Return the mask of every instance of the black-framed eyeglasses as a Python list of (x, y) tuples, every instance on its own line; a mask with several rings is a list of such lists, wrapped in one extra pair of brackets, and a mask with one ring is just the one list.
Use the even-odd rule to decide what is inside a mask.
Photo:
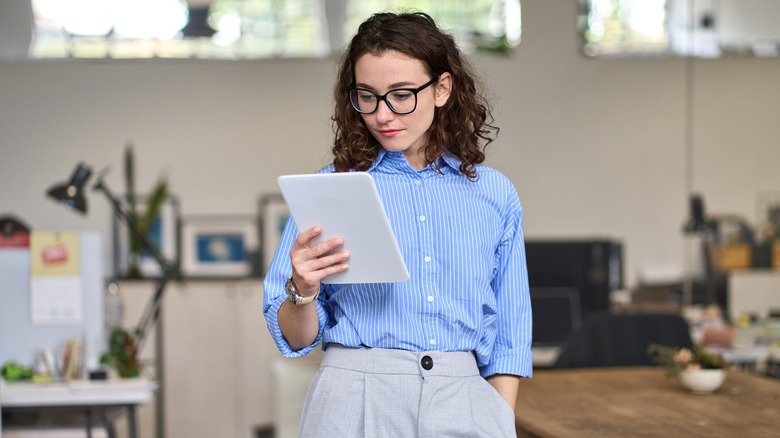
[(356, 111), (362, 114), (370, 114), (376, 111), (380, 101), (384, 101), (393, 113), (401, 115), (412, 113), (416, 109), (418, 93), (438, 81), (439, 75), (435, 75), (431, 80), (417, 88), (401, 88), (390, 90), (381, 96), (368, 89), (351, 86), (348, 90), (351, 104)]

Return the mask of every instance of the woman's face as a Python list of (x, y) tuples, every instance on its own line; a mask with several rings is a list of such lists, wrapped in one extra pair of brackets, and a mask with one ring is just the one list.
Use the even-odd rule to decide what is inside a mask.
[[(399, 151), (403, 153), (412, 167), (418, 171), (426, 165), (424, 156), (420, 153), (427, 140), (428, 132), (433, 120), (434, 108), (443, 106), (448, 98), (451, 85), (451, 76), (447, 73), (442, 73), (437, 82), (418, 92), (416, 109), (412, 113), (401, 115), (393, 113), (384, 101), (380, 101), (374, 113), (361, 115), (370, 132), (384, 148), (390, 151)], [(368, 89), (381, 96), (391, 90), (399, 88), (417, 88), (429, 82), (432, 78), (421, 61), (407, 56), (397, 51), (388, 51), (379, 55), (367, 54), (360, 56), (355, 65), (355, 87)]]

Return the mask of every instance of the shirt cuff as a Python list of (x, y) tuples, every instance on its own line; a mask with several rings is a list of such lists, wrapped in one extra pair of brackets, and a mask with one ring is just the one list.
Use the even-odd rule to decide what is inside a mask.
[(284, 338), (278, 320), (278, 313), (283, 303), (287, 300), (287, 296), (280, 296), (270, 304), (265, 314), (267, 325), (273, 339), (282, 355), (288, 358), (302, 357), (312, 351), (316, 345), (320, 343), (325, 325), (328, 320), (328, 316), (323, 304), (318, 297), (315, 303), (319, 324), (319, 331), (313, 343), (299, 350), (293, 350)]
[(515, 375), (531, 379), (533, 371), (531, 352), (529, 348), (519, 348), (506, 350), (494, 355), (486, 366), (480, 368), (480, 375), (484, 378), (497, 374), (504, 374)]

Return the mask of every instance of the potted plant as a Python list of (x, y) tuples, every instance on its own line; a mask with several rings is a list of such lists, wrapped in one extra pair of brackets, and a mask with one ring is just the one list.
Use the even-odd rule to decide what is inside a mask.
[(710, 393), (718, 389), (724, 382), (726, 375), (727, 363), (721, 355), (709, 351), (697, 345), (693, 349), (652, 344), (647, 351), (658, 364), (665, 366), (670, 375), (677, 376), (684, 387), (695, 393)]
[[(124, 171), (129, 214), (137, 226), (139, 233), (148, 236), (159, 216), (163, 205), (168, 197), (168, 184), (166, 178), (161, 178), (154, 187), (150, 196), (146, 198), (146, 203), (144, 211), (140, 213), (137, 204), (137, 198), (135, 190), (135, 168), (133, 148), (132, 144), (128, 143), (125, 148), (124, 163)], [(127, 278), (142, 278), (142, 273), (140, 267), (141, 255), (144, 249), (140, 238), (128, 229), (129, 252)]]
[(141, 366), (138, 357), (138, 352), (135, 340), (128, 331), (122, 328), (115, 328), (111, 330), (108, 345), (108, 351), (102, 354), (100, 358), (100, 363), (115, 370), (120, 378), (130, 378), (139, 377), (141, 373)]

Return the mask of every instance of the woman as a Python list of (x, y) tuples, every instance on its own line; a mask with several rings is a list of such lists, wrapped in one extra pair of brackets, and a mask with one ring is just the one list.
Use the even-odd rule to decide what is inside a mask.
[(491, 125), (489, 108), (477, 89), (474, 78), (452, 38), (441, 31), (426, 13), (380, 13), (363, 22), (343, 56), (334, 91), (335, 97), (333, 163), (320, 172), (366, 171), (373, 177), (410, 273), (409, 282), (388, 284), (322, 285), (324, 277), (348, 269), (349, 257), (339, 237), (315, 245), (312, 240), (322, 233), (318, 226), (299, 233), (289, 221), (265, 281), (264, 315), (280, 351), (287, 357), (304, 356), (322, 341), (326, 356), (309, 390), (301, 422), (301, 437), (515, 436), (514, 409), (520, 377), (531, 377), (531, 314), (521, 222), (522, 208), (512, 183), (498, 171), (483, 165), (485, 148), (498, 129)]

